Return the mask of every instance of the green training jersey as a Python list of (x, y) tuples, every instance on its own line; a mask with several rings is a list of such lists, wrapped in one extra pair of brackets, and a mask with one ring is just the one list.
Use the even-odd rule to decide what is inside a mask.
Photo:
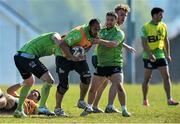
[[(151, 22), (145, 23), (142, 28), (141, 31), (141, 37), (145, 38), (148, 40), (146, 41), (153, 54), (154, 54), (157, 59), (164, 58), (165, 58), (165, 54), (163, 48), (164, 50), (164, 43), (165, 39), (167, 36), (167, 27), (165, 23), (161, 22), (157, 23), (159, 24), (154, 24), (151, 20)], [(144, 59), (148, 59), (149, 58), (147, 53), (144, 50), (143, 53), (143, 57)]]
[[(89, 46), (87, 47), (91, 46), (92, 37), (90, 36), (89, 31), (89, 26), (87, 25), (81, 25), (83, 26), (79, 26), (70, 31), (64, 39), (64, 43), (65, 41), (69, 47), (72, 47), (78, 45), (82, 46), (84, 49), (84, 46)], [(60, 49), (56, 49), (55, 52), (55, 56), (64, 56), (62, 50)], [(81, 28), (82, 30), (80, 30)], [(81, 31), (83, 30), (83, 32)], [(89, 44), (90, 42), (90, 46)]]
[(58, 45), (56, 45), (56, 44), (52, 39), (52, 35), (56, 32), (49, 32), (51, 33), (46, 33), (39, 36), (29, 41), (19, 50), (17, 51), (19, 52), (30, 53), (28, 54), (36, 55), (38, 57), (48, 56), (54, 54), (55, 49), (57, 48), (59, 49)]
[(116, 41), (118, 43), (118, 47), (113, 48), (109, 48), (99, 44), (97, 48), (98, 65), (99, 66), (103, 67), (106, 66), (118, 66), (122, 67), (123, 65), (123, 59), (122, 50), (123, 42), (125, 38), (125, 34), (124, 33), (119, 27), (115, 26), (114, 27), (110, 29), (104, 28), (100, 30), (100, 38), (105, 40), (109, 40), (110, 42), (112, 41)]

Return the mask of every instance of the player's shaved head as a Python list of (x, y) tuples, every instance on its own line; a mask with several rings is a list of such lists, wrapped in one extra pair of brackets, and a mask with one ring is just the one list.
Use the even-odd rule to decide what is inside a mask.
[(101, 23), (99, 19), (98, 18), (94, 18), (89, 21), (89, 26), (91, 26), (95, 24), (100, 24)]

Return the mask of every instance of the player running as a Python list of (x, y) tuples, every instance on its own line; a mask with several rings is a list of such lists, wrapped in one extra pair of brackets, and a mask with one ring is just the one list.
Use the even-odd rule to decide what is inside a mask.
[[(128, 14), (129, 11), (130, 13), (130, 9), (128, 5), (124, 4), (118, 4), (117, 6), (116, 4), (115, 11), (118, 16), (117, 22), (117, 26), (122, 26), (125, 21)], [(119, 112), (118, 109), (115, 108), (113, 104), (117, 91), (115, 90), (115, 86), (114, 88), (112, 84), (109, 91), (108, 104), (105, 109), (105, 113), (117, 113)], [(96, 96), (95, 100), (93, 104), (93, 112), (96, 113), (100, 113), (104, 112), (103, 110), (98, 107), (98, 104), (102, 94), (107, 85), (109, 81), (108, 79), (106, 80), (105, 80), (103, 84), (99, 89)], [(97, 66), (97, 46), (94, 50), (94, 52), (92, 58), (92, 63), (95, 69)], [(125, 43), (123, 43), (123, 47), (127, 50), (133, 53), (137, 52), (136, 51), (133, 47), (130, 46)]]
[(122, 51), (123, 43), (125, 36), (124, 32), (118, 27), (116, 25), (117, 18), (118, 18), (116, 13), (114, 12), (108, 12), (106, 15), (106, 27), (102, 28), (100, 32), (100, 38), (102, 39), (96, 39), (97, 41), (95, 42), (100, 43), (97, 48), (98, 65), (94, 74), (92, 78), (92, 84), (88, 94), (88, 105), (81, 114), (81, 116), (85, 116), (90, 113), (93, 112), (92, 105), (96, 96), (96, 94), (98, 90), (106, 79), (107, 78), (111, 81), (113, 86), (118, 93), (118, 98), (120, 103), (122, 107), (122, 115), (125, 117), (129, 117), (131, 114), (127, 111), (126, 104), (126, 96), (125, 91), (123, 85), (123, 74), (122, 70), (123, 62), (123, 56)]
[(154, 69), (158, 69), (161, 74), (162, 77), (164, 82), (164, 88), (166, 93), (168, 106), (169, 105), (178, 105), (179, 103), (173, 100), (171, 96), (171, 83), (169, 70), (168, 63), (171, 62), (170, 48), (169, 41), (167, 37), (167, 28), (166, 24), (161, 21), (163, 17), (163, 14), (164, 10), (160, 8), (156, 7), (151, 10), (152, 21), (151, 19), (151, 21), (144, 24), (141, 31), (141, 35), (143, 50), (144, 71), (144, 81), (142, 85), (143, 97), (143, 105), (145, 106), (149, 106), (147, 95), (149, 87), (148, 87), (152, 76), (152, 72)]
[(68, 116), (64, 111), (62, 108), (62, 102), (63, 98), (69, 87), (68, 78), (69, 72), (73, 70), (75, 70), (80, 76), (81, 83), (80, 84), (80, 97), (77, 104), (79, 108), (85, 108), (86, 106), (84, 99), (88, 91), (91, 78), (91, 76), (88, 65), (86, 60), (86, 56), (81, 56), (81, 58), (72, 56), (70, 49), (76, 46), (81, 46), (85, 49), (86, 53), (91, 47), (93, 43), (94, 38), (96, 38), (100, 29), (100, 23), (99, 19), (91, 19), (88, 25), (84, 25), (80, 26), (77, 27), (72, 30), (65, 36), (60, 45), (62, 49), (56, 49), (55, 53), (56, 59), (56, 70), (58, 74), (59, 78), (59, 85), (57, 86), (56, 97), (56, 104), (55, 109), (54, 111), (57, 116)]
[(19, 102), (17, 108), (14, 113), (14, 117), (24, 117), (28, 116), (24, 113), (23, 106), (24, 102), (30, 89), (34, 83), (35, 81), (34, 75), (43, 81), (43, 85), (41, 89), (41, 96), (40, 103), (38, 109), (38, 113), (40, 114), (51, 115), (55, 115), (54, 113), (49, 111), (49, 110), (46, 106), (46, 102), (48, 98), (50, 90), (51, 87), (54, 82), (54, 80), (47, 68), (40, 62), (39, 58), (41, 57), (48, 56), (54, 54), (54, 50), (59, 47), (61, 37), (58, 33), (52, 32), (50, 33), (46, 33), (39, 36), (33, 39), (28, 42), (15, 54), (14, 58), (15, 64), (24, 80), (22, 84), (24, 84), (23, 85), (20, 91), (20, 95)]

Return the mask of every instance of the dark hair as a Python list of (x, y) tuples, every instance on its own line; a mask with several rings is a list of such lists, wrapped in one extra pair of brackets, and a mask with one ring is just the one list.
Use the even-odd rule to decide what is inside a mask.
[(151, 11), (151, 15), (152, 17), (155, 13), (156, 14), (160, 12), (164, 12), (164, 10), (163, 9), (158, 7), (154, 7)]
[(67, 35), (68, 34), (63, 34), (61, 37), (62, 39), (66, 37)]
[(113, 16), (116, 20), (118, 17), (118, 16), (115, 12), (111, 11), (109, 12), (108, 13), (107, 11), (106, 16)]
[(94, 18), (89, 21), (89, 26), (91, 26), (96, 23), (99, 24), (101, 23), (99, 19), (98, 18)]
[(35, 89), (31, 90), (34, 91), (38, 93), (38, 99), (37, 100), (39, 101), (41, 97), (41, 95), (39, 91)]

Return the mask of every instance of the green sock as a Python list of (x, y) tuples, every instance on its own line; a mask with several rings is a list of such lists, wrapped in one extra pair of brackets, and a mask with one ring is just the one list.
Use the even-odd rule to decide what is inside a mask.
[(21, 88), (19, 101), (17, 109), (21, 111), (22, 109), (23, 111), (24, 102), (26, 98), (31, 87), (29, 86), (24, 86)]
[(46, 102), (49, 95), (50, 89), (52, 86), (52, 85), (46, 82), (44, 82), (44, 84), (41, 89), (41, 98), (40, 102), (39, 107), (46, 107)]

